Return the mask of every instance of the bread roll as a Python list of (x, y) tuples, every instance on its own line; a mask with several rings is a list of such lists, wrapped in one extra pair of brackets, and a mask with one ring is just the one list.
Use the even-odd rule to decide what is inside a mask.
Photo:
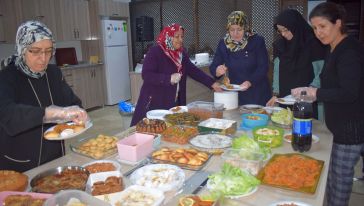
[(50, 132), (46, 132), (44, 135), (44, 136), (46, 139), (57, 138), (59, 137), (59, 133), (54, 131), (48, 131)]
[(84, 126), (76, 125), (73, 127), (74, 133), (82, 132), (81, 131), (85, 129), (85, 127)]

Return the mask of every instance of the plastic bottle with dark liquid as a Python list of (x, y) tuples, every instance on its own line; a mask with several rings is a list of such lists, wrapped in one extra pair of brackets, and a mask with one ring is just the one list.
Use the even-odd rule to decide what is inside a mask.
[(309, 151), (311, 147), (312, 141), (312, 121), (313, 113), (312, 100), (308, 99), (306, 91), (302, 91), (299, 98), (296, 101), (293, 106), (293, 117), (292, 138), (291, 145), (295, 151), (304, 152)]

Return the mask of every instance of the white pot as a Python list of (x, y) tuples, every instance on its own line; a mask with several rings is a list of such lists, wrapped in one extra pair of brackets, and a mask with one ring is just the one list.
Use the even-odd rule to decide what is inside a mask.
[(234, 109), (238, 108), (238, 92), (230, 91), (226, 91), (222, 92), (214, 92), (214, 102), (216, 103), (220, 103), (224, 104), (224, 108), (227, 110)]

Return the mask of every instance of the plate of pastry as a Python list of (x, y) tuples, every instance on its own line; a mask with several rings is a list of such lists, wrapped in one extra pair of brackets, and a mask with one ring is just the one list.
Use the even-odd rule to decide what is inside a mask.
[(70, 123), (66, 123), (58, 124), (48, 129), (44, 132), (44, 138), (48, 140), (63, 140), (72, 138), (81, 134), (93, 126), (92, 122), (90, 121), (88, 121), (84, 124), (82, 124), (78, 125), (72, 122)]
[(246, 88), (239, 86), (241, 85), (233, 84), (229, 84), (227, 85), (223, 84), (222, 86), (221, 84), (221, 88), (224, 90), (229, 91), (242, 91)]
[(288, 95), (282, 98), (277, 98), (277, 99), (276, 101), (281, 104), (286, 105), (292, 105), (294, 104), (296, 100), (295, 99), (292, 95)]

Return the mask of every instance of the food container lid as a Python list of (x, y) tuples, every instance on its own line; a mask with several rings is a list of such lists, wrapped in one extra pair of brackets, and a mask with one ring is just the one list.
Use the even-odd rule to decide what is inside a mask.
[(84, 192), (77, 190), (63, 190), (48, 199), (44, 204), (44, 206), (49, 206), (60, 205), (65, 206), (70, 205), (70, 201), (73, 197), (73, 199), (77, 199), (84, 204), (88, 205), (107, 206), (111, 206), (111, 205), (92, 196)]
[(264, 154), (262, 153), (249, 150), (245, 149), (234, 149), (230, 148), (225, 150), (221, 157), (226, 160), (226, 159), (230, 159), (248, 161), (262, 161), (264, 157)]
[(210, 118), (208, 119), (203, 121), (198, 124), (198, 126), (208, 127), (211, 128), (222, 129), (226, 129), (232, 126), (233, 126), (234, 123), (236, 123), (236, 121), (223, 119), (214, 118)]
[(194, 101), (196, 102), (192, 102), (187, 105), (187, 106), (189, 109), (192, 108), (199, 108), (209, 110), (223, 110), (224, 108), (224, 104), (220, 103), (209, 102), (201, 101)]

